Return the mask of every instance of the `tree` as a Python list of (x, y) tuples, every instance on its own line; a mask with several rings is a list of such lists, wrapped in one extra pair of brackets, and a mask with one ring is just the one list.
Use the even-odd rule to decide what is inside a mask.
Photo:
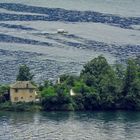
[(83, 71), (82, 69), (81, 75), (85, 80), (86, 84), (90, 86), (98, 87), (98, 85), (100, 82), (103, 76), (109, 73), (110, 73), (111, 69), (112, 70), (110, 65), (108, 63), (106, 59), (102, 56), (97, 56), (99, 57), (95, 58), (89, 62), (85, 65)]
[(69, 75), (63, 74), (65, 75), (61, 75), (60, 78), (60, 83), (64, 83), (68, 85), (69, 86), (74, 86), (75, 81), (78, 80), (79, 77), (78, 77), (74, 75)]
[(92, 91), (92, 89), (86, 85), (83, 81), (77, 81), (76, 83), (75, 81), (75, 86), (73, 87), (73, 91), (77, 93), (81, 93), (82, 94), (87, 93), (91, 93)]
[[(108, 64), (107, 60), (102, 56), (99, 56), (86, 64), (79, 77), (76, 76), (62, 75), (60, 79), (61, 83), (53, 85), (49, 85), (47, 81), (45, 85), (42, 89), (42, 104), (45, 110), (84, 110), (107, 109), (140, 109), (140, 63), (139, 58), (128, 60), (126, 67), (123, 66), (119, 64), (116, 64), (115, 67)], [(74, 96), (70, 96), (69, 92), (70, 92), (71, 88), (75, 94)]]
[(120, 88), (119, 85), (120, 85), (117, 78), (116, 74), (112, 67), (108, 64), (107, 60), (102, 56), (98, 56), (98, 57), (92, 60), (85, 65), (84, 68), (81, 73), (81, 78), (82, 76), (84, 80), (87, 85), (94, 88), (95, 89), (97, 94), (99, 94), (100, 99), (99, 102), (101, 106), (106, 108), (110, 108), (115, 105), (115, 101)]
[(134, 81), (137, 77), (138, 71), (138, 67), (135, 62), (134, 60), (129, 59), (127, 63), (127, 66), (125, 76), (124, 92), (124, 95), (128, 95), (126, 94), (129, 93), (132, 87), (133, 80)]
[(5, 102), (3, 101), (9, 100), (9, 93), (8, 95), (9, 90), (9, 86), (4, 85), (0, 85), (0, 103)]
[(21, 65), (19, 68), (19, 72), (17, 76), (17, 81), (31, 81), (32, 80), (34, 75), (30, 73), (30, 71), (29, 67), (25, 65)]
[(130, 109), (136, 109), (140, 107), (140, 65), (138, 65), (136, 60), (132, 59), (130, 59), (129, 61), (128, 59), (127, 65), (125, 77), (124, 89), (123, 93), (124, 103), (125, 108)]

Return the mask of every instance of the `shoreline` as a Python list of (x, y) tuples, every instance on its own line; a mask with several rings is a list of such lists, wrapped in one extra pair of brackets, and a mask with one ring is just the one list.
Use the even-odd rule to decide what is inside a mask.
[(140, 109), (131, 109), (119, 108), (115, 108), (109, 109), (109, 108), (104, 109), (98, 108), (100, 109), (86, 110), (87, 109), (79, 110), (72, 110), (64, 109), (66, 110), (62, 109), (56, 109), (52, 110), (54, 109), (47, 110), (43, 109), (42, 105), (37, 103), (14, 103), (14, 104), (10, 102), (5, 102), (7, 103), (1, 103), (0, 106), (0, 113), (1, 111), (16, 112), (97, 112), (95, 111), (99, 112), (97, 111), (113, 112), (123, 111), (136, 112), (140, 112)]

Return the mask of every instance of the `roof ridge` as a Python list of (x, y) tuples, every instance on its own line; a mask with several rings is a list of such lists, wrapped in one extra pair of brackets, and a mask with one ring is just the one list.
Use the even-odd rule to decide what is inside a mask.
[(16, 81), (13, 85), (12, 83), (10, 87), (13, 88), (28, 89), (26, 88), (31, 89), (35, 89), (37, 87), (35, 86), (30, 82), (32, 81)]

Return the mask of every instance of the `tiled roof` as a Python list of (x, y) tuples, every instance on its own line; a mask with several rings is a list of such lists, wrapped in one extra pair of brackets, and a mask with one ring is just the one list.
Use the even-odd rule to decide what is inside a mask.
[(35, 89), (36, 87), (29, 81), (17, 81), (17, 82), (11, 85), (10, 87), (16, 89), (14, 88), (21, 89)]

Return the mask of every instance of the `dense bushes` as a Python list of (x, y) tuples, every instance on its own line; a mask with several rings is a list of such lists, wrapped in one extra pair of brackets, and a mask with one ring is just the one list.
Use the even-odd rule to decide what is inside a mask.
[(2, 103), (8, 100), (9, 100), (9, 86), (5, 85), (0, 85), (0, 103)]
[[(5, 86), (0, 86), (0, 109), (7, 110), (24, 111), (35, 110), (35, 108), (41, 108), (41, 107), (45, 110), (66, 110), (70, 111), (77, 110), (108, 110), (112, 109), (116, 110), (118, 109), (133, 110), (140, 110), (140, 57), (133, 59), (128, 60), (125, 66), (118, 64), (112, 66), (108, 64), (107, 60), (103, 56), (99, 56), (86, 64), (81, 72), (79, 76), (64, 75), (60, 76), (60, 81), (54, 84), (49, 81), (45, 81), (43, 85), (39, 86), (40, 95), (41, 99), (41, 106), (32, 103), (26, 104), (28, 103), (20, 103), (12, 104), (6, 101), (9, 99), (6, 97), (9, 87)], [(28, 72), (29, 73), (29, 69)]]
[[(105, 58), (103, 56), (99, 56), (99, 57), (92, 60), (85, 65), (79, 77), (75, 76), (63, 75), (60, 78), (60, 82), (59, 84), (49, 85), (48, 83), (46, 87), (45, 84), (41, 91), (42, 95), (42, 104), (45, 110), (86, 110), (109, 109), (124, 109), (139, 110), (140, 108), (140, 63), (138, 58), (134, 59), (128, 60), (126, 67), (124, 67), (121, 65), (117, 64), (114, 66), (109, 65)], [(71, 97), (70, 92), (71, 88), (75, 94)]]
[(41, 106), (40, 105), (36, 103), (31, 103), (33, 102), (29, 103), (22, 102), (14, 103), (9, 102), (11, 101), (7, 101), (5, 102), (0, 104), (0, 110), (9, 111), (37, 111), (42, 110)]

